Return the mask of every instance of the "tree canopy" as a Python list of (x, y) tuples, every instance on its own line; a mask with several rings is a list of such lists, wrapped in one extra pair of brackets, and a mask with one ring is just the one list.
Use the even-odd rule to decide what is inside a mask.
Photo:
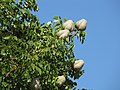
[(81, 43), (84, 43), (86, 33), (85, 31), (87, 22), (85, 20), (81, 20), (77, 22), (76, 23), (71, 20), (67, 20), (66, 18), (63, 19), (59, 16), (54, 16), (52, 21), (45, 23), (41, 24), (37, 16), (32, 13), (31, 11), (38, 11), (38, 6), (36, 0), (17, 0), (19, 1), (13, 0), (1, 0), (0, 3), (0, 69), (1, 67), (0, 74), (0, 89), (3, 90), (71, 90), (71, 89), (75, 90), (76, 88), (77, 83), (72, 80), (73, 79), (79, 79), (82, 74), (83, 76), (84, 70), (80, 70), (84, 64), (83, 60), (78, 60), (75, 58), (74, 51), (74, 37), (76, 37), (80, 39)]

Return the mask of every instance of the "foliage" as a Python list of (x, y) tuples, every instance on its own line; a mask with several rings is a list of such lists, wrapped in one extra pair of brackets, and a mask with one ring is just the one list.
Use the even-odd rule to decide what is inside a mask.
[[(64, 90), (64, 89), (68, 90), (75, 89), (77, 84), (77, 83), (72, 81), (70, 78), (78, 79), (83, 73), (85, 71), (75, 70), (74, 71), (73, 64), (76, 59), (73, 51), (74, 47), (74, 37), (71, 32), (68, 38), (69, 38), (69, 42), (65, 37), (64, 39), (60, 39), (56, 36), (56, 32), (57, 32), (62, 29), (63, 29), (63, 24), (66, 20), (67, 19), (62, 20), (60, 16), (55, 16), (53, 21), (49, 22), (46, 24), (40, 24), (39, 20), (36, 16), (31, 13), (31, 11), (38, 11), (38, 7), (36, 1), (37, 0), (18, 0), (18, 2), (15, 1), (17, 0), (1, 0), (0, 3), (0, 69), (1, 67), (0, 76), (0, 90), (28, 90), (29, 86), (29, 83), (35, 78), (39, 78), (40, 82), (41, 89), (44, 90), (55, 90), (60, 89)], [(56, 85), (57, 77), (61, 75), (65, 75), (66, 81), (61, 87), (57, 83)], [(73, 31), (77, 31), (76, 27)]]

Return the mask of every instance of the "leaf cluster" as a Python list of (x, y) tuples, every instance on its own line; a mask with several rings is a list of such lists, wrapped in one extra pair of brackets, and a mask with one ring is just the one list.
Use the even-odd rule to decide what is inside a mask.
[[(31, 10), (38, 11), (38, 7), (36, 1), (34, 0), (18, 0), (18, 2), (15, 1), (17, 0), (1, 0), (0, 3), (0, 69), (1, 67), (0, 74), (0, 89), (3, 90), (28, 90), (30, 86), (30, 82), (35, 78), (39, 78), (42, 90), (57, 90), (64, 89), (69, 90), (74, 89), (77, 84), (77, 83), (72, 81), (70, 78), (78, 79), (83, 73), (83, 71), (74, 71), (73, 66), (73, 64), (76, 59), (73, 50), (74, 48), (73, 37), (70, 37), (70, 42), (67, 42), (65, 38), (60, 40), (56, 35), (57, 30), (60, 30), (64, 21), (59, 17), (59, 19), (55, 19), (55, 16), (53, 22), (50, 22), (46, 24), (40, 24), (40, 22), (36, 16), (32, 14), (31, 15)], [(63, 75), (67, 78), (65, 84), (60, 87), (56, 84), (56, 79), (59, 75)]]

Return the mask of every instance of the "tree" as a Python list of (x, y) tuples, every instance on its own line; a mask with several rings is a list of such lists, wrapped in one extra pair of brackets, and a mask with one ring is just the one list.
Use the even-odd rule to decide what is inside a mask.
[(47, 23), (40, 24), (39, 20), (35, 15), (30, 12), (33, 11), (38, 11), (38, 6), (36, 2), (36, 0), (18, 0), (16, 3), (16, 0), (1, 0), (0, 3), (0, 69), (1, 67), (0, 76), (0, 89), (3, 90), (57, 90), (67, 90), (76, 89), (76, 87), (77, 83), (71, 80), (71, 78), (76, 79), (78, 79), (84, 72), (84, 70), (80, 70), (84, 64), (84, 60), (76, 60), (73, 50), (74, 48), (74, 37), (78, 37), (83, 44), (85, 42), (84, 41), (86, 33), (85, 31), (87, 22), (85, 20), (81, 20), (75, 23), (71, 20), (67, 20), (65, 17), (64, 20), (59, 16), (54, 16), (53, 21)]

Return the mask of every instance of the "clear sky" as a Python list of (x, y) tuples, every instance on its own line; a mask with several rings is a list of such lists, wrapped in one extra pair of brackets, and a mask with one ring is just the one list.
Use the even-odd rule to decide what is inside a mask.
[(120, 90), (120, 0), (37, 0), (39, 5), (40, 9), (38, 13), (35, 13), (39, 18), (42, 24), (44, 21), (45, 23), (51, 20), (52, 20), (53, 16), (57, 15), (62, 17), (63, 18), (65, 17), (72, 20), (76, 21), (80, 19), (85, 18), (88, 22), (88, 26), (86, 30), (87, 31), (87, 35), (86, 40), (84, 45), (80, 44), (79, 40), (75, 40), (75, 48), (74, 52), (77, 59), (84, 59), (85, 63), (85, 65), (83, 68), (85, 71), (84, 75), (78, 80), (75, 80), (79, 83), (78, 84), (77, 88), (81, 89), (82, 88), (86, 88), (89, 90), (91, 89), (96, 90)]

